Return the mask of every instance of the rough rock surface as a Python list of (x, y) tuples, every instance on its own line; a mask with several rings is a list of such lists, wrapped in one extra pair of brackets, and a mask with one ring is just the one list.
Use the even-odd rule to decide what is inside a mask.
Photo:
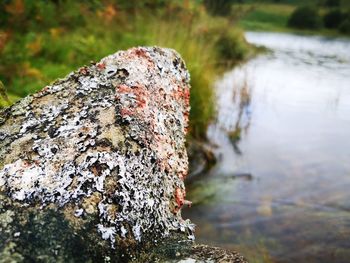
[[(189, 75), (180, 56), (172, 50), (154, 47), (147, 48), (141, 47), (116, 53), (75, 72), (0, 112), (0, 258), (6, 261), (37, 261), (47, 262), (66, 261), (120, 261), (138, 260), (135, 251), (157, 247), (156, 244), (169, 240), (165, 250), (158, 250), (152, 260), (164, 257), (176, 258), (179, 251), (191, 249), (194, 225), (181, 218), (181, 207), (186, 204), (184, 182), (188, 167), (185, 139), (188, 124), (189, 108)], [(148, 253), (144, 258), (152, 258)]]

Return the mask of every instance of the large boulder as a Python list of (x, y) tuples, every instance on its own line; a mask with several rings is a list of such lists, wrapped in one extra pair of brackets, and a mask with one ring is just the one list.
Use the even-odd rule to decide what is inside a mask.
[(153, 261), (157, 259), (184, 257), (195, 251), (192, 244), (194, 224), (181, 218), (181, 207), (186, 203), (184, 181), (188, 168), (185, 138), (188, 125), (189, 107), (189, 74), (181, 57), (172, 50), (155, 47), (149, 48), (140, 47), (116, 53), (70, 74), (65, 78), (57, 81), (35, 94), (0, 112), (0, 258), (6, 262), (15, 261), (37, 262), (76, 261), (117, 262), (134, 260)]

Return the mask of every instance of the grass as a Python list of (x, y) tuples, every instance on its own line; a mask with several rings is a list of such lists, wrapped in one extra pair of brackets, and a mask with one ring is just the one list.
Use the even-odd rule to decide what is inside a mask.
[[(244, 59), (252, 50), (244, 40), (243, 31), (231, 25), (230, 19), (210, 16), (200, 4), (195, 1), (174, 1), (151, 8), (136, 8), (132, 5), (127, 8), (123, 8), (111, 0), (107, 0), (103, 2), (64, 0), (55, 5), (53, 1), (37, 1), (13, 0), (4, 4), (0, 3), (0, 15), (4, 26), (0, 27), (0, 78), (6, 86), (10, 98), (13, 102), (40, 89), (57, 78), (63, 77), (70, 72), (91, 61), (98, 61), (103, 57), (117, 51), (140, 45), (170, 47), (178, 51), (184, 59), (191, 74), (191, 99), (190, 130), (191, 136), (199, 138), (205, 137), (206, 128), (215, 113), (213, 97), (214, 93), (212, 85), (218, 75), (223, 70), (223, 65), (234, 64)], [(229, 45), (230, 53), (221, 48)], [(5, 105), (4, 101), (0, 99), (0, 107)], [(128, 2), (120, 0), (118, 3)], [(54, 12), (55, 8), (61, 12)]]
[(245, 8), (247, 11), (247, 15), (242, 18), (238, 24), (247, 30), (268, 31), (282, 31), (286, 29), (289, 16), (291, 15), (295, 8), (294, 6), (282, 4), (263, 4), (257, 5), (254, 4), (245, 6)]
[[(333, 30), (322, 28), (315, 30), (302, 30), (291, 28), (287, 26), (288, 20), (291, 15), (298, 5), (302, 5), (306, 3), (298, 1), (283, 1), (287, 3), (276, 4), (267, 2), (254, 3), (254, 1), (248, 1), (248, 4), (234, 5), (234, 10), (242, 12), (245, 14), (239, 21), (239, 26), (245, 30), (252, 31), (286, 32), (290, 33), (305, 34), (314, 34), (337, 37), (340, 36), (344, 37), (346, 35), (340, 34), (337, 30)], [(320, 14), (324, 14), (326, 11), (325, 7), (320, 9)], [(311, 2), (307, 2), (310, 4), (315, 4), (317, 3)]]

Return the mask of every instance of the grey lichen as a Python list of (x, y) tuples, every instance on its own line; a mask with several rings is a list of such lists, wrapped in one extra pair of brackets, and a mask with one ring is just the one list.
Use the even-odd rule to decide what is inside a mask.
[[(185, 136), (188, 124), (189, 104), (189, 75), (178, 54), (170, 49), (141, 47), (119, 52), (87, 67), (82, 68), (31, 96), (0, 112), (0, 195), (7, 196), (22, 209), (32, 208), (44, 210), (53, 207), (64, 212), (73, 227), (76, 220), (95, 217), (95, 231), (114, 248), (125, 240), (132, 240), (137, 243), (166, 237), (173, 232), (183, 233), (184, 237), (193, 238), (193, 225), (188, 221), (181, 218), (181, 207), (185, 202), (184, 178), (187, 174), (188, 161), (185, 146)], [(11, 216), (10, 212), (0, 214), (1, 226), (10, 221)]]

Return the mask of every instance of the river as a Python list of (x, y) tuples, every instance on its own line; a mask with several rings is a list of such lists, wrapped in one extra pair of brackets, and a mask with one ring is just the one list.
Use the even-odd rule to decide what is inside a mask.
[(350, 41), (345, 39), (334, 39), (312, 36), (303, 36), (280, 33), (259, 33), (247, 32), (246, 37), (248, 42), (267, 47), (270, 51), (259, 56), (225, 74), (216, 84), (217, 102), (217, 118), (208, 130), (208, 137), (215, 150), (218, 162), (213, 169), (188, 186), (189, 192), (188, 197), (195, 200), (192, 208), (184, 210), (184, 218), (190, 218), (197, 226), (196, 236), (198, 241), (237, 250), (247, 257), (250, 262), (350, 262)]

